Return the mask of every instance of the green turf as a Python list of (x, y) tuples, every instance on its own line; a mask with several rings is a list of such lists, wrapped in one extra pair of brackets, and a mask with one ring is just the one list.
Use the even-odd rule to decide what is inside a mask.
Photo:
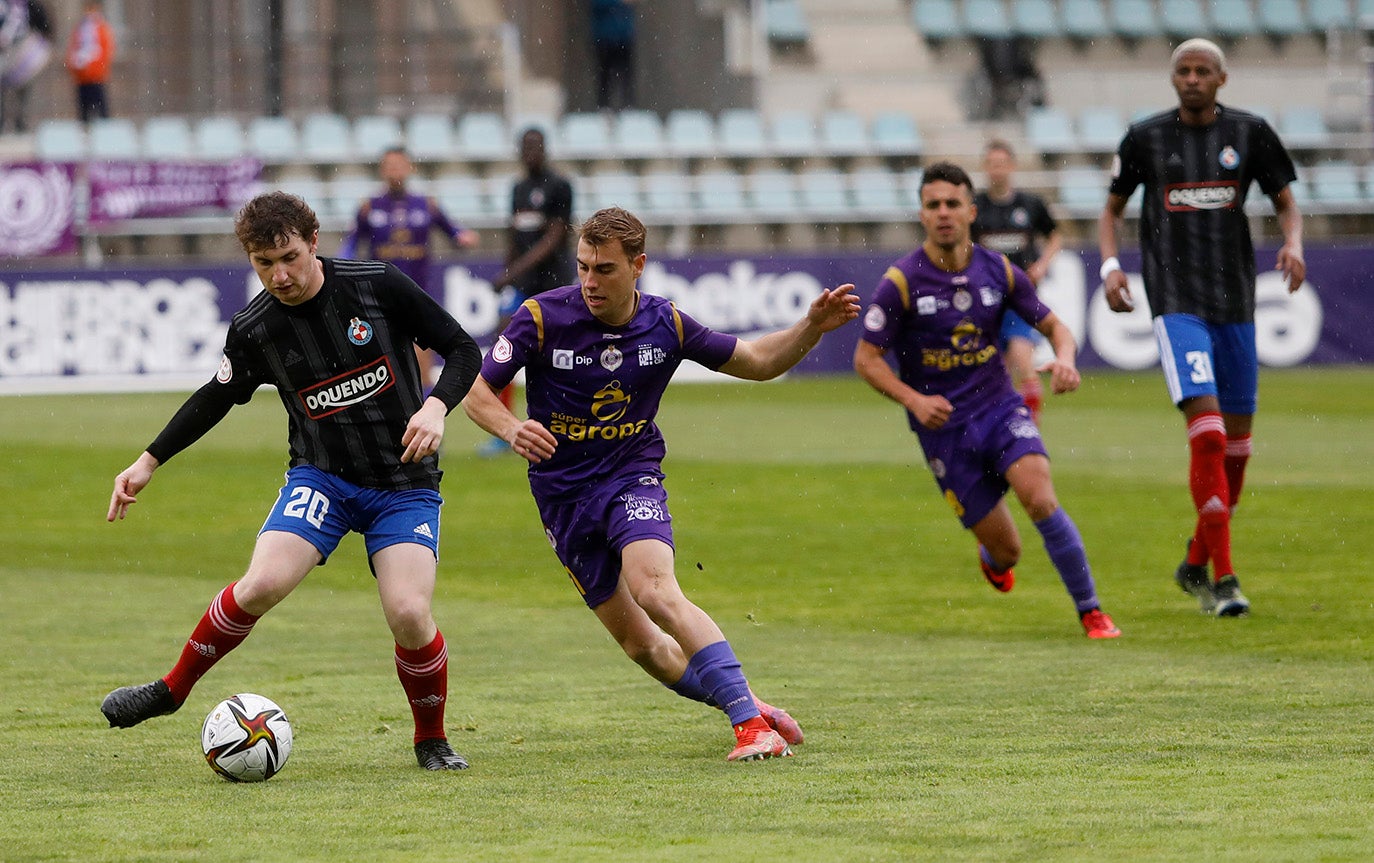
[[(727, 631), (760, 695), (788, 707), (807, 729), (807, 743), (788, 761), (727, 765), (731, 734), (722, 716), (666, 692), (625, 659), (578, 600), (543, 539), (518, 461), (469, 456), (480, 435), (460, 416), (450, 420), (438, 618), (451, 648), (450, 735), (474, 765), (466, 774), (428, 775), (412, 763), (407, 712), (361, 545), (354, 537), (202, 682), (182, 712), (126, 731), (105, 729), (97, 704), (109, 688), (162, 674), (214, 592), (240, 572), (284, 470), (284, 417), (266, 392), (157, 474), (124, 523), (104, 523), (110, 484), (179, 405), (182, 395), (0, 398), (5, 553), (0, 559), (0, 860), (788, 860), (1367, 860), (1374, 854), (1370, 628), (1374, 607), (1366, 577), (1374, 518), (1374, 371), (1266, 371), (1246, 497), (1234, 528), (1237, 564), (1255, 614), (1239, 621), (1204, 618), (1171, 581), (1189, 525), (1184, 434), (1156, 373), (1090, 375), (1080, 393), (1051, 399), (1044, 418), (1060, 498), (1083, 532), (1105, 605), (1126, 633), (1117, 643), (1088, 643), (1032, 529), (1018, 513), (1027, 548), (1012, 595), (994, 594), (977, 574), (971, 541), (939, 498), (896, 409), (850, 378), (674, 388), (663, 408), (681, 582)], [(262, 786), (229, 785), (200, 762), (199, 722), (219, 697), (254, 690), (278, 701), (292, 718), (297, 746), (283, 772)]]

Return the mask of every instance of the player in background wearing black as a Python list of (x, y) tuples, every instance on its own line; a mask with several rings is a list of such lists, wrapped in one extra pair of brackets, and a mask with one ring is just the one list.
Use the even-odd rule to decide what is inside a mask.
[(1098, 228), (1105, 296), (1113, 312), (1130, 312), (1135, 301), (1117, 257), (1119, 228), (1126, 202), (1136, 186), (1144, 186), (1140, 231), (1143, 279), (1168, 392), (1186, 420), (1190, 452), (1189, 487), (1197, 513), (1196, 527), (1174, 578), (1182, 589), (1198, 599), (1202, 612), (1225, 616), (1245, 615), (1251, 606), (1241, 591), (1231, 556), (1230, 519), (1238, 502), (1251, 449), (1252, 421), (1257, 408), (1258, 363), (1255, 339), (1256, 261), (1244, 206), (1252, 181), (1273, 201), (1283, 238), (1275, 264), (1294, 293), (1305, 280), (1301, 215), (1289, 185), (1297, 178), (1292, 161), (1273, 129), (1260, 116), (1219, 104), (1215, 95), (1227, 80), (1225, 55), (1215, 43), (1195, 38), (1178, 45), (1171, 58), (1171, 79), (1179, 106), (1133, 123), (1119, 145), (1106, 204)]
[[(190, 635), (175, 666), (161, 679), (112, 691), (100, 706), (112, 727), (127, 727), (181, 708), (198, 679), (247, 637), (257, 620), (290, 594), (316, 566), (324, 564), (345, 533), (362, 533), (385, 617), (395, 639), (395, 664), (415, 721), (414, 748), (419, 765), (430, 770), (464, 769), (469, 765), (446, 740), (447, 649), (430, 611), (436, 578), (440, 499), (437, 455), (448, 413), (461, 402), (477, 375), (481, 354), (475, 342), (439, 304), (390, 263), (319, 258), (317, 216), (302, 199), (279, 191), (255, 197), (236, 215), (235, 232), (264, 288), (230, 323), (219, 373), (190, 397), (143, 454), (115, 478), (107, 520), (123, 519), (158, 467), (206, 434), (237, 404), (246, 404), (261, 385), (274, 385), (288, 415), (289, 467), (284, 485), (259, 535), (246, 574), (220, 591)], [(436, 350), (446, 362), (429, 397), (423, 396), (414, 346)]]
[[(1041, 197), (1015, 187), (1016, 158), (1009, 144), (1000, 140), (992, 140), (985, 146), (983, 165), (988, 187), (975, 193), (974, 202), (977, 214), (973, 226), (973, 241), (1005, 255), (1028, 275), (1033, 284), (1039, 286), (1047, 273), (1051, 262), (1064, 244), (1057, 224)], [(1003, 319), (998, 340), (1012, 382), (1025, 401), (1037, 425), (1044, 400), (1042, 383), (1034, 367), (1034, 352), (1037, 344), (1044, 340), (1031, 325), (1023, 320), (1012, 310)], [(1045, 240), (1043, 248), (1038, 244), (1041, 237)]]

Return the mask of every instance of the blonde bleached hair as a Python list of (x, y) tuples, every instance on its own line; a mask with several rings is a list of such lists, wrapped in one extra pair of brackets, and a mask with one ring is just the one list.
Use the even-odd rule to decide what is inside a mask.
[(1216, 61), (1219, 71), (1225, 73), (1227, 69), (1225, 56), (1220, 46), (1210, 40), (1202, 38), (1192, 38), (1183, 42), (1173, 51), (1170, 64), (1171, 68), (1176, 65), (1183, 55), (1189, 53), (1201, 53), (1209, 55)]

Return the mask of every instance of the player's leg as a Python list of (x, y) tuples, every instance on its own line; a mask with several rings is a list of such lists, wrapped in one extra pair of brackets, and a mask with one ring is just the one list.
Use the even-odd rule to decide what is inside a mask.
[(980, 567), (987, 582), (1000, 592), (1011, 592), (1015, 583), (1014, 566), (1018, 563), (1021, 553), (1021, 541), (1005, 501), (999, 500), (994, 508), (969, 528), (977, 540)]
[(1038, 424), (1043, 403), (1043, 388), (1039, 377), (1034, 370), (1034, 353), (1036, 332), (1032, 326), (1013, 312), (1009, 311), (1004, 315), (999, 334), (999, 344), (1003, 352), (1003, 359), (1014, 386), (1021, 395), (1031, 412), (1032, 419)]
[[(1213, 340), (1219, 405), (1225, 434), (1223, 469), (1227, 493), (1227, 536), (1226, 558), (1229, 563), (1231, 556), (1229, 525), (1237, 507), (1251, 450), (1251, 433), (1257, 405), (1258, 381), (1258, 362), (1253, 323), (1214, 325), (1210, 327)], [(1216, 564), (1217, 557), (1213, 554), (1215, 581), (1212, 591), (1216, 600), (1215, 613), (1219, 616), (1239, 616), (1249, 613), (1249, 601), (1241, 592), (1234, 565), (1223, 568)]]

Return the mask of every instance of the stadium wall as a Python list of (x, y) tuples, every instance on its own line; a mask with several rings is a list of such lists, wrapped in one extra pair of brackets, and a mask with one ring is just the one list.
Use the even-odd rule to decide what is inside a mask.
[[(197, 387), (215, 373), (229, 319), (259, 287), (247, 266), (222, 265), (210, 267), (150, 267), (91, 270), (0, 270), (0, 394), (182, 390)], [(867, 296), (898, 252), (745, 257), (720, 255), (656, 259), (646, 267), (640, 289), (667, 296), (707, 326), (748, 337), (793, 324), (821, 289), (852, 281)], [(1258, 250), (1257, 344), (1261, 363), (1270, 366), (1374, 362), (1374, 293), (1368, 268), (1374, 246), (1308, 248), (1309, 284), (1290, 296), (1273, 268), (1275, 248)], [(1121, 254), (1139, 301), (1137, 311), (1124, 316), (1108, 312), (1096, 276), (1100, 264), (1096, 253), (1067, 251), (1059, 256), (1041, 289), (1042, 297), (1072, 329), (1080, 342), (1082, 368), (1145, 369), (1158, 361), (1138, 269), (1138, 254)], [(485, 345), (494, 339), (500, 301), (489, 285), (500, 264), (493, 261), (436, 264), (434, 274), (450, 311)], [(856, 323), (830, 336), (798, 366), (797, 373), (847, 373), (860, 328)]]

